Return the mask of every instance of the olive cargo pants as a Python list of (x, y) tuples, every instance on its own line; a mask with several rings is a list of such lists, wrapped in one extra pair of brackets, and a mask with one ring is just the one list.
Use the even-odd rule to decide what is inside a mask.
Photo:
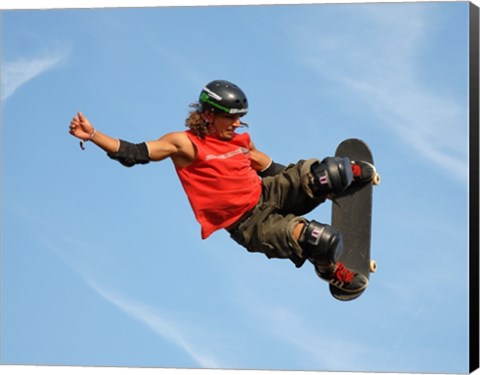
[(249, 251), (263, 253), (269, 258), (289, 258), (298, 268), (307, 260), (302, 257), (302, 249), (293, 236), (293, 230), (300, 222), (307, 223), (306, 219), (301, 216), (306, 214), (325, 201), (326, 197), (314, 197), (309, 187), (307, 175), (312, 164), (318, 161), (318, 159), (301, 160), (295, 164), (290, 164), (281, 174), (264, 178), (262, 182), (262, 193), (257, 205), (232, 226), (228, 230), (232, 238)]

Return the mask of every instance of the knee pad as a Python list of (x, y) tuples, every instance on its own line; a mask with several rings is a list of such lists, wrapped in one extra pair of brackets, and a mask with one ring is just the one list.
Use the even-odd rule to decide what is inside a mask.
[(298, 241), (304, 252), (304, 258), (308, 258), (314, 263), (326, 263), (330, 262), (337, 263), (337, 262), (343, 251), (343, 239), (342, 235), (329, 225), (319, 223), (313, 220), (304, 226)]
[(311, 167), (311, 172), (312, 176), (311, 183), (311, 190), (316, 196), (320, 196), (330, 194), (338, 194), (345, 190), (353, 181), (353, 175), (350, 160), (346, 157), (327, 157), (320, 162), (314, 163)]

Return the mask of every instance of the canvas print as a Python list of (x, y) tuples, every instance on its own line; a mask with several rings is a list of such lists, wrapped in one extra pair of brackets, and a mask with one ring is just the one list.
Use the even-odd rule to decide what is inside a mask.
[(316, 4), (64, 9), (2, 10), (1, 102), (2, 122), (1, 365), (153, 368), (444, 373), (467, 373), (471, 368), (471, 256), (469, 247), (471, 190), (479, 187), (470, 181), (476, 133), (471, 121), (471, 2), (447, 2)]

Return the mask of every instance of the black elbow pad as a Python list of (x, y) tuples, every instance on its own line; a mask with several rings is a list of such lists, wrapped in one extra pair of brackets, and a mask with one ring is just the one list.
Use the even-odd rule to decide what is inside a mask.
[(131, 167), (136, 164), (145, 164), (151, 161), (150, 159), (147, 146), (145, 142), (137, 144), (133, 144), (122, 140), (120, 140), (120, 145), (119, 150), (113, 153), (109, 153), (107, 154), (111, 159), (116, 160), (126, 167)]

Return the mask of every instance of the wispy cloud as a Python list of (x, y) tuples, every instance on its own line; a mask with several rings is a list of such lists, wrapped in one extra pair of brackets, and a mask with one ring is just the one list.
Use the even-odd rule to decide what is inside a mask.
[(101, 296), (132, 317), (138, 320), (146, 325), (159, 336), (171, 342), (190, 356), (200, 368), (220, 368), (221, 366), (213, 356), (206, 353), (205, 347), (200, 347), (194, 344), (191, 335), (186, 327), (173, 319), (146, 305), (135, 301), (112, 291), (108, 289), (92, 278), (83, 276), (90, 287)]
[(63, 62), (68, 56), (69, 52), (69, 48), (64, 48), (60, 50), (55, 50), (40, 56), (29, 58), (21, 58), (11, 61), (3, 61), (3, 66), (1, 74), (1, 100), (5, 100), (13, 94), (18, 88), (43, 73)]
[(216, 351), (218, 343), (210, 340), (214, 334), (211, 330), (207, 332), (207, 327), (200, 327), (196, 324), (183, 321), (176, 317), (174, 312), (160, 311), (153, 307), (133, 299), (104, 285), (96, 275), (99, 271), (95, 266), (95, 259), (91, 257), (92, 251), (88, 243), (60, 232), (52, 225), (41, 218), (30, 215), (24, 219), (34, 221), (39, 228), (37, 240), (61, 259), (97, 294), (134, 319), (144, 324), (157, 335), (186, 353), (199, 368), (224, 368), (212, 353)]
[(324, 79), (331, 80), (345, 89), (343, 93), (352, 95), (361, 100), (362, 104), (374, 114), (383, 131), (387, 128), (416, 155), (422, 156), (462, 182), (466, 182), (467, 172), (467, 118), (466, 103), (461, 101), (450, 92), (446, 91), (441, 92), (422, 81), (422, 70), (427, 71), (426, 62), (422, 60), (423, 52), (432, 37), (431, 16), (425, 7), (403, 5), (394, 7), (369, 6), (356, 10), (356, 18), (352, 20), (352, 25), (343, 32), (336, 28), (335, 35), (325, 29), (313, 34), (311, 24), (305, 30), (297, 30), (302, 36), (296, 35), (295, 40), (300, 42), (302, 62)]

